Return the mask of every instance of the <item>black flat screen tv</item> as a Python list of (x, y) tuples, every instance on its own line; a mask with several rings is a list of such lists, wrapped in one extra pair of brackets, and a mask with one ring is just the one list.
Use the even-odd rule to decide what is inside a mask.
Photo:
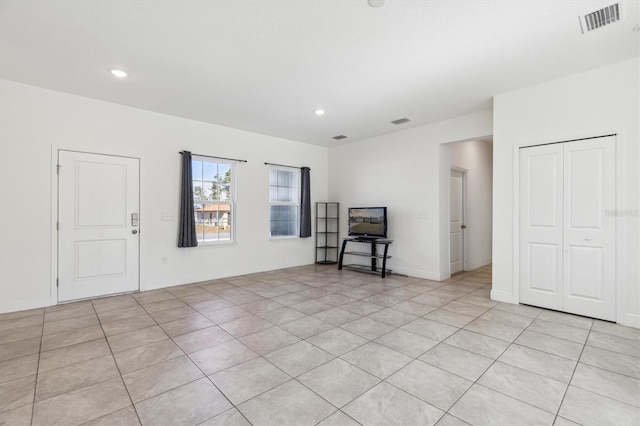
[(358, 207), (348, 209), (348, 235), (351, 236), (366, 238), (387, 238), (387, 207)]

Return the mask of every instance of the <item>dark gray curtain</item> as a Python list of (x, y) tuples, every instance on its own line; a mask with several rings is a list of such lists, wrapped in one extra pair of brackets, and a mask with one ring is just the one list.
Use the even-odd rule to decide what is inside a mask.
[(311, 220), (312, 222), (311, 213), (310, 190), (310, 168), (306, 167), (301, 167), (301, 193), (300, 236), (302, 238), (311, 237)]
[(178, 246), (182, 248), (189, 247), (197, 247), (198, 245), (196, 234), (195, 219), (194, 204), (192, 184), (192, 156), (190, 151), (183, 151), (182, 156), (182, 170), (181, 187), (180, 210), (180, 224)]

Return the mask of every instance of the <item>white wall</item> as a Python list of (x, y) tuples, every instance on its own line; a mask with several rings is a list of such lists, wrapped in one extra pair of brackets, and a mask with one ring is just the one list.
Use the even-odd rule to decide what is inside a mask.
[[(441, 204), (447, 208), (446, 216), (443, 216), (443, 225), (449, 233), (450, 181), (449, 177), (451, 166), (467, 169), (467, 186), (465, 230), (465, 270), (472, 270), (491, 263), (492, 213), (492, 145), (486, 141), (470, 141), (466, 142), (444, 144), (440, 146)], [(443, 238), (442, 250), (450, 250), (449, 243), (449, 238)]]
[[(441, 216), (448, 217), (448, 206), (440, 206), (440, 162), (439, 145), (443, 143), (481, 138), (492, 135), (492, 114), (490, 110), (453, 119), (426, 125), (334, 147), (329, 149), (329, 199), (341, 203), (341, 217), (340, 226), (342, 237), (347, 235), (347, 207), (388, 206), (388, 237), (395, 241), (390, 247), (389, 267), (395, 271), (413, 276), (437, 280), (448, 278), (449, 252), (441, 253)], [(448, 240), (448, 230), (444, 235)]]
[(640, 143), (640, 59), (636, 58), (613, 65), (500, 95), (494, 98), (494, 175), (493, 280), (492, 299), (518, 303), (518, 293), (516, 272), (517, 264), (514, 242), (515, 194), (517, 147), (614, 133), (618, 134), (617, 170), (618, 238), (618, 322), (640, 327), (640, 278), (638, 272), (639, 258), (638, 242), (639, 238), (638, 213), (640, 192), (638, 170), (640, 164), (638, 147)]
[[(251, 133), (65, 94), (7, 81), (0, 80), (0, 295), (0, 312), (51, 304), (52, 278), (55, 274), (52, 243), (52, 207), (56, 194), (52, 186), (55, 149), (63, 149), (129, 156), (141, 159), (141, 290), (313, 263), (314, 259), (314, 238), (269, 241), (268, 200), (268, 169), (264, 161), (311, 167), (312, 202), (327, 199), (327, 149), (320, 147)], [(237, 167), (237, 244), (213, 247), (209, 246), (187, 249), (177, 249), (180, 150), (184, 149), (197, 153), (249, 160)], [(174, 212), (175, 222), (161, 222), (161, 212)], [(167, 265), (160, 264), (163, 256), (170, 258)]]

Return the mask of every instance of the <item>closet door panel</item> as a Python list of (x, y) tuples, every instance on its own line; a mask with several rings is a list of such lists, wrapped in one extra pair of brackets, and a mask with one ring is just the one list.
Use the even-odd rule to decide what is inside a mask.
[(520, 302), (555, 309), (562, 309), (562, 242), (563, 174), (563, 148), (557, 145), (548, 145), (521, 149), (520, 155)]
[(615, 213), (615, 137), (608, 137), (564, 143), (564, 239), (565, 261), (564, 266), (563, 311), (609, 320), (615, 320)]

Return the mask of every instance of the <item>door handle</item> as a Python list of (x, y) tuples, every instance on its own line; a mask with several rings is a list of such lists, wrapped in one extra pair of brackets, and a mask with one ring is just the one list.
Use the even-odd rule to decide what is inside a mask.
[(466, 229), (467, 227), (467, 226), (463, 224), (462, 226), (461, 224), (461, 229)]
[(134, 229), (133, 231), (132, 229), (132, 234), (137, 234), (138, 232), (138, 230)]

